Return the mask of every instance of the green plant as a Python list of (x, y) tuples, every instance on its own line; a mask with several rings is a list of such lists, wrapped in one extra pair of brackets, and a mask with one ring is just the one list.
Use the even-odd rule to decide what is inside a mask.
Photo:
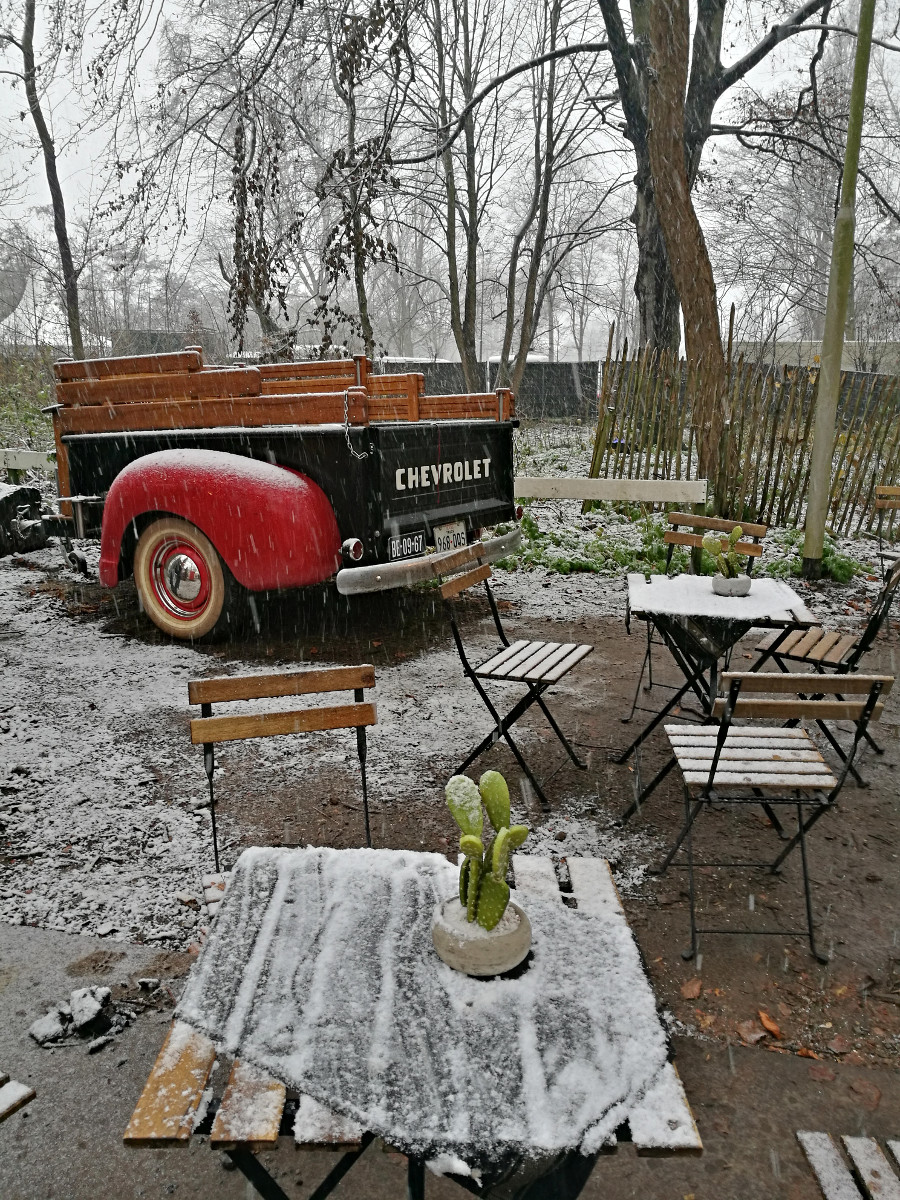
[[(460, 902), (466, 909), (468, 922), (477, 921), (486, 930), (492, 930), (501, 919), (509, 901), (509, 889), (505, 878), (511, 853), (524, 842), (529, 832), (528, 827), (520, 825), (510, 826), (510, 803), (508, 787), (502, 775), (495, 771), (488, 771), (482, 775), (478, 785), (466, 776), (459, 775), (451, 778), (444, 789), (448, 808), (461, 830), (460, 849), (465, 858), (460, 870), (459, 885)], [(485, 846), (483, 839), (484, 819), (482, 806), (494, 831), (494, 838)]]
[(741, 572), (741, 558), (734, 548), (742, 535), (743, 529), (738, 524), (728, 536), (727, 541), (719, 534), (711, 531), (702, 538), (702, 547), (712, 558), (720, 573), (726, 578), (736, 578)]

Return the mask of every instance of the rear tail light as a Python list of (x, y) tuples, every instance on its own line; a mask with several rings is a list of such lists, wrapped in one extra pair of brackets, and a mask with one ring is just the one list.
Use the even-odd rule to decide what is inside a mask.
[(517, 520), (521, 520), (524, 513), (524, 509), (522, 505), (518, 505), (515, 510), (515, 516)]
[(347, 538), (342, 545), (342, 552), (344, 559), (353, 562), (359, 562), (363, 556), (364, 548), (362, 541), (357, 538)]

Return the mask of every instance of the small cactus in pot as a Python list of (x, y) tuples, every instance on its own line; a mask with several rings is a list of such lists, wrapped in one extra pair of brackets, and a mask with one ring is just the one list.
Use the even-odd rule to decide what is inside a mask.
[(712, 588), (715, 593), (722, 595), (745, 595), (749, 592), (751, 584), (750, 576), (741, 572), (741, 557), (735, 549), (743, 533), (742, 527), (737, 524), (726, 538), (715, 532), (709, 532), (702, 538), (702, 546), (712, 557), (719, 572), (712, 580)]

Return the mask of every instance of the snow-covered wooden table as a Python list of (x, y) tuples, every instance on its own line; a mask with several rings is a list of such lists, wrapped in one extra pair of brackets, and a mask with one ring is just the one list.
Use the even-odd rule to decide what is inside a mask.
[(702, 1149), (639, 956), (605, 861), (569, 858), (572, 891), (564, 904), (552, 863), (546, 859), (518, 855), (513, 861), (517, 898), (527, 909), (534, 933), (532, 956), (511, 976), (479, 981), (453, 971), (438, 959), (430, 940), (434, 906), (457, 889), (458, 869), (441, 856), (407, 851), (253, 849), (240, 856), (215, 924), (185, 987), (172, 1029), (125, 1135), (127, 1144), (148, 1146), (188, 1142), (217, 1052), (237, 1059), (222, 1105), (212, 1105), (211, 1144), (224, 1148), (259, 1188), (261, 1164), (248, 1152), (275, 1143), (289, 1115), (298, 1144), (352, 1145), (356, 1155), (377, 1135), (410, 1158), (409, 1195), (424, 1196), (423, 1164), (481, 1195), (505, 1178), (525, 1182), (545, 1175), (548, 1197), (578, 1196), (598, 1154), (625, 1135), (646, 1153), (698, 1152)]
[[(785, 638), (792, 629), (814, 625), (817, 619), (798, 594), (784, 581), (755, 576), (747, 596), (720, 596), (712, 591), (712, 577), (686, 574), (674, 576), (651, 575), (649, 582), (643, 573), (630, 573), (627, 578), (628, 590), (626, 621), (629, 633), (631, 617), (647, 622), (647, 647), (629, 719), (634, 715), (645, 669), (651, 665), (649, 688), (653, 686), (651, 657), (651, 633), (656, 630), (686, 680), (614, 761), (624, 763), (689, 693), (693, 693), (706, 716), (710, 713), (716, 696), (719, 660), (753, 627), (781, 629)], [(671, 758), (651, 782), (642, 788), (636, 771), (636, 797), (620, 818), (627, 821), (675, 764)], [(770, 655), (783, 640), (778, 636), (769, 649)]]

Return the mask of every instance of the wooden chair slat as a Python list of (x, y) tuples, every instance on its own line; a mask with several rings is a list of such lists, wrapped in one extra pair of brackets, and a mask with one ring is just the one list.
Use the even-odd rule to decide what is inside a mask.
[[(864, 705), (862, 701), (804, 700), (748, 699), (739, 698), (733, 716), (741, 718), (770, 718), (782, 720), (801, 719), (836, 721), (859, 721)], [(875, 706), (870, 720), (880, 720), (885, 704), (880, 700)], [(724, 713), (725, 701), (720, 699), (714, 703), (713, 715), (719, 717)]]
[(900, 509), (900, 499), (892, 499), (882, 498), (875, 501), (875, 508), (881, 510), (895, 510)]
[[(765, 789), (769, 788), (779, 790), (786, 788), (830, 791), (835, 785), (835, 778), (831, 774), (809, 775), (787, 770), (780, 772), (756, 772), (748, 773), (717, 770), (714, 782), (715, 786), (735, 786)], [(684, 780), (690, 785), (707, 785), (709, 773), (707, 769), (702, 771), (684, 771)]]
[(640, 1104), (630, 1111), (628, 1118), (632, 1141), (639, 1156), (668, 1155), (675, 1151), (687, 1156), (702, 1154), (703, 1144), (681, 1081), (674, 1063), (667, 1063), (657, 1082), (648, 1090)]
[[(720, 753), (720, 761), (770, 762), (774, 761), (809, 762), (824, 762), (821, 753), (810, 745), (809, 749), (801, 743), (785, 744), (780, 746), (756, 745), (743, 747), (731, 745), (727, 741)], [(679, 762), (688, 759), (711, 762), (716, 750), (716, 743), (672, 745)]]
[(227, 677), (190, 681), (188, 686), (190, 704), (213, 703), (359, 689), (375, 687), (374, 667), (369, 663), (358, 666), (325, 668), (316, 668), (289, 673)]
[(190, 722), (192, 744), (202, 744), (269, 736), (375, 725), (377, 721), (375, 704), (364, 703), (257, 715), (196, 718)]
[[(749, 727), (732, 727), (727, 734), (726, 745), (731, 745), (734, 739), (776, 739), (780, 742), (785, 739), (806, 740), (808, 735), (800, 728)], [(715, 742), (719, 734), (716, 725), (700, 726), (676, 725), (665, 725), (664, 730), (672, 742), (682, 739), (701, 739), (708, 738)]]
[(804, 638), (810, 631), (802, 629), (793, 630), (785, 636), (776, 653), (790, 653), (800, 640)]
[(448, 576), (473, 562), (481, 560), (483, 553), (483, 543), (475, 542), (453, 551), (449, 551), (442, 555), (435, 555), (431, 560), (436, 575)]
[[(504, 662), (490, 670), (491, 677), (504, 678), (509, 672), (536, 655), (553, 649), (556, 643), (548, 643), (540, 641), (528, 641), (520, 648), (516, 654), (507, 657)], [(484, 676), (484, 669), (481, 667), (477, 667), (476, 674)]]
[(830, 1136), (827, 1132), (816, 1132), (798, 1131), (796, 1135), (819, 1185), (825, 1200), (860, 1200), (860, 1194), (852, 1176)]
[(466, 572), (442, 584), (440, 590), (442, 598), (446, 600), (475, 585), (491, 578), (492, 573), (489, 565), (485, 564)]
[[(668, 530), (663, 535), (663, 543), (696, 547), (701, 547), (703, 538), (698, 534), (691, 534)], [(763, 552), (763, 547), (755, 542), (739, 542), (732, 548), (736, 554), (752, 557), (759, 557)]]
[(221, 1104), (216, 1114), (210, 1136), (210, 1145), (218, 1149), (240, 1147), (255, 1152), (276, 1147), (286, 1096), (286, 1087), (251, 1065), (235, 1060)]
[(215, 1048), (210, 1040), (182, 1021), (175, 1021), (171, 1026), (124, 1135), (124, 1143), (133, 1147), (187, 1144), (190, 1138), (194, 1119), (216, 1057)]
[[(823, 760), (798, 760), (791, 754), (784, 754), (778, 757), (742, 759), (738, 757), (720, 760), (722, 771), (727, 773), (752, 774), (758, 772), (762, 775), (785, 772), (793, 774), (819, 776), (829, 772)], [(689, 754), (676, 754), (680, 767), (686, 772), (704, 772), (708, 774), (713, 759), (712, 755), (699, 757)]]
[(809, 630), (799, 639), (794, 644), (791, 649), (792, 657), (801, 658), (805, 657), (818, 643), (825, 634), (824, 628), (816, 627)]
[(852, 674), (844, 675), (809, 673), (724, 672), (721, 677), (723, 690), (727, 691), (731, 681), (741, 679), (740, 699), (748, 692), (776, 692), (840, 694), (869, 694), (873, 684), (880, 681), (882, 685), (881, 696), (887, 696), (891, 691), (894, 680), (891, 676)]
[(540, 667), (534, 677), (534, 681), (549, 682), (557, 681), (561, 678), (579, 662), (593, 651), (593, 645), (578, 645), (561, 661), (547, 670)]
[(531, 896), (541, 899), (563, 903), (556, 874), (552, 861), (546, 857), (538, 855), (514, 855), (512, 859), (513, 873), (516, 891), (526, 897)]
[(811, 661), (821, 661), (825, 655), (835, 644), (841, 640), (841, 633), (830, 631), (823, 634), (823, 635), (806, 657)]
[(750, 537), (765, 537), (768, 531), (768, 525), (757, 523), (749, 523), (688, 513), (672, 511), (667, 516), (667, 522), (672, 525), (682, 525), (727, 533), (740, 526), (743, 533)]
[(570, 643), (563, 644), (553, 643), (548, 643), (541, 652), (518, 664), (509, 674), (509, 678), (528, 679), (537, 675), (541, 675), (567, 655), (575, 648), (576, 644)]
[(489, 673), (496, 667), (518, 652), (521, 648), (534, 644), (528, 641), (519, 639), (515, 641), (482, 664), (478, 667), (478, 671)]
[(14, 1080), (9, 1081), (8, 1077), (0, 1086), (0, 1123), (6, 1119), (36, 1097), (35, 1090), (28, 1085)]
[(321, 1148), (351, 1150), (359, 1148), (364, 1131), (358, 1124), (326, 1107), (306, 1094), (301, 1093), (294, 1125), (294, 1137), (299, 1149), (317, 1149)]
[(823, 657), (823, 663), (833, 665), (840, 664), (849, 651), (856, 645), (857, 639), (855, 635), (851, 634), (845, 634), (839, 640)]
[(876, 497), (886, 498), (887, 497), (895, 497), (900, 498), (900, 486), (880, 485), (876, 485), (875, 490)]
[(855, 1167), (857, 1176), (862, 1184), (866, 1195), (871, 1200), (900, 1200), (900, 1181), (894, 1173), (887, 1158), (873, 1137), (843, 1135), (841, 1140)]

